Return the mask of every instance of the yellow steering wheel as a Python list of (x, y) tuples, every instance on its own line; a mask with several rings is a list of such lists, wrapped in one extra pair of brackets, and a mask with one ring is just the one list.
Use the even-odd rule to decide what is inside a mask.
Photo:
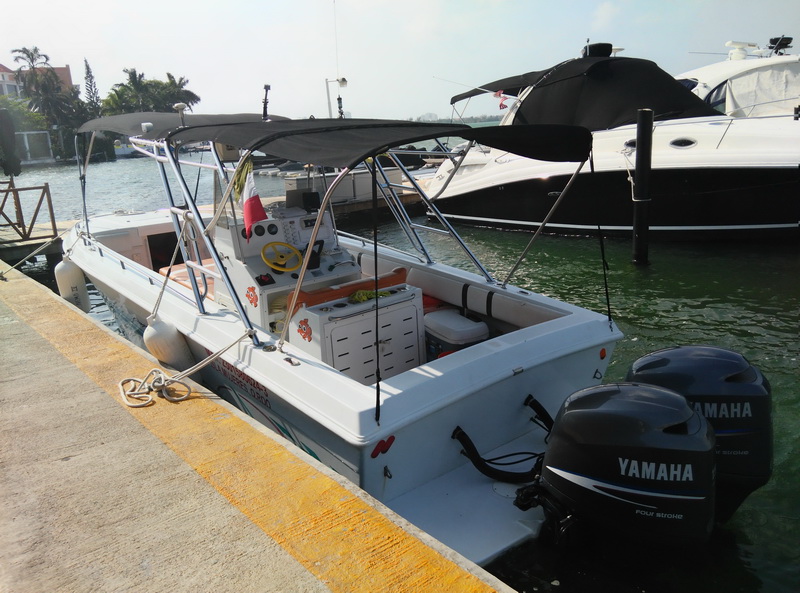
[[(274, 270), (282, 272), (290, 272), (299, 268), (302, 263), (302, 255), (300, 251), (290, 244), (283, 242), (271, 242), (264, 245), (261, 251), (261, 256), (263, 260), (268, 266)], [(293, 266), (289, 266), (285, 263), (295, 257), (297, 258), (297, 263)], [(289, 251), (289, 254), (278, 250), (279, 247)], [(267, 252), (271, 249), (272, 253), (272, 257), (268, 257)]]

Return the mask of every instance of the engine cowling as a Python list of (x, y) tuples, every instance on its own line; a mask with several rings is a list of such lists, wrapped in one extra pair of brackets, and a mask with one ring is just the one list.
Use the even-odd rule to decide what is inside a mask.
[(626, 377), (627, 381), (656, 385), (676, 391), (685, 397), (696, 412), (704, 415), (715, 431), (716, 441), (717, 493), (716, 520), (721, 522), (728, 520), (751, 493), (768, 482), (771, 476), (773, 455), (770, 384), (759, 369), (752, 365), (739, 353), (717, 347), (693, 345), (660, 350), (641, 357), (632, 364)]
[(595, 386), (574, 393), (562, 404), (549, 438), (538, 488), (540, 503), (546, 509), (560, 508), (583, 522), (589, 522), (634, 538), (654, 543), (704, 542), (713, 528), (715, 487), (714, 476), (714, 434), (705, 418), (696, 412), (680, 394), (657, 386), (625, 383)]

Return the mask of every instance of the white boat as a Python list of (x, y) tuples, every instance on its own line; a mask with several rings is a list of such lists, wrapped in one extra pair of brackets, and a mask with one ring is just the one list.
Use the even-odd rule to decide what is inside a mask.
[[(689, 240), (798, 239), (800, 232), (800, 124), (793, 112), (800, 102), (796, 56), (780, 56), (762, 60), (776, 67), (782, 65), (782, 82), (765, 82), (755, 70), (735, 76), (718, 68), (715, 77), (695, 85), (694, 93), (650, 61), (624, 57), (612, 57), (610, 44), (597, 44), (584, 51), (585, 55), (544, 70), (495, 81), (452, 98), (453, 103), (486, 92), (501, 93), (503, 97), (516, 97), (500, 125), (564, 124), (585, 126), (594, 133), (592, 167), (586, 167), (567, 198), (560, 203), (547, 222), (548, 232), (567, 234), (596, 233), (599, 226), (605, 234), (630, 234), (633, 226), (633, 182), (637, 156), (637, 116), (641, 108), (653, 111), (651, 166), (648, 197), (650, 234), (658, 238)], [(451, 162), (444, 163), (427, 187), (432, 194), (439, 192), (437, 207), (451, 220), (464, 223), (515, 228), (538, 228), (548, 216), (571, 170), (563, 164), (532, 160), (495, 149), (470, 157), (444, 191), (442, 187), (452, 171)], [(724, 93), (731, 104), (724, 115), (714, 108)], [(719, 89), (700, 98), (697, 94), (707, 85)], [(778, 103), (774, 89), (780, 86), (788, 90)], [(700, 71), (683, 75), (700, 77)]]
[[(435, 228), (410, 219), (372, 156), (389, 153), (392, 146), (436, 136), (458, 136), (536, 156), (523, 142), (532, 128), (488, 128), (375, 120), (260, 121), (260, 116), (210, 116), (143, 113), (89, 121), (80, 132), (112, 131), (132, 136), (132, 142), (156, 162), (165, 182), (168, 207), (157, 212), (112, 214), (81, 221), (64, 241), (65, 260), (57, 275), (63, 296), (78, 294), (84, 273), (118, 314), (144, 334), (144, 342), (155, 356), (183, 373), (163, 379), (162, 386), (188, 374), (356, 484), (413, 523), (474, 562), (485, 564), (512, 546), (538, 535), (544, 521), (559, 521), (552, 484), (571, 475), (563, 464), (546, 484), (541, 459), (549, 435), (558, 440), (552, 421), (572, 393), (572, 402), (589, 401), (573, 394), (580, 389), (597, 389), (621, 333), (609, 315), (589, 311), (498, 280), (480, 263), (443, 217)], [(696, 463), (691, 497), (676, 493), (687, 484), (662, 484), (657, 495), (636, 478), (620, 477), (617, 459), (609, 457), (615, 500), (644, 495), (647, 509), (692, 508), (702, 517), (673, 522), (672, 535), (707, 536), (714, 497), (714, 436), (704, 419), (679, 394), (663, 389), (641, 395), (641, 387), (602, 387), (604, 395), (592, 394), (590, 417), (608, 427), (615, 423), (596, 411), (616, 407), (620, 391), (637, 391), (625, 400), (641, 410), (623, 414), (626, 425), (662, 399), (672, 426), (690, 427), (674, 439), (693, 441), (681, 450), (671, 443), (672, 462)], [(244, 210), (231, 198), (237, 178), (249, 187), (246, 155), (235, 172), (215, 160), (220, 189), (212, 203), (201, 207), (182, 174), (193, 162), (179, 160), (180, 145), (200, 140), (343, 169), (322, 198), (308, 191), (271, 203), (261, 215), (250, 216), (258, 196), (244, 190)], [(390, 205), (410, 246), (406, 251), (337, 231), (330, 204), (338, 183), (362, 160), (375, 172), (377, 194)], [(434, 262), (425, 240), (431, 235), (437, 243), (447, 238), (475, 269), (474, 273)], [(572, 140), (573, 155), (589, 153), (588, 131), (577, 129)], [(657, 539), (664, 529), (646, 517), (635, 519), (637, 530)], [(125, 398), (134, 406), (151, 403), (136, 383)], [(631, 524), (631, 508), (644, 504), (639, 500), (626, 503), (619, 524)], [(759, 383), (757, 370), (748, 384)], [(522, 500), (515, 491), (527, 487)]]
[(730, 48), (727, 59), (680, 74), (676, 78), (696, 95), (723, 114), (733, 117), (782, 116), (792, 116), (800, 104), (800, 55), (788, 53), (793, 37), (782, 36), (770, 39), (768, 46), (763, 49), (753, 42), (728, 41), (725, 45)]

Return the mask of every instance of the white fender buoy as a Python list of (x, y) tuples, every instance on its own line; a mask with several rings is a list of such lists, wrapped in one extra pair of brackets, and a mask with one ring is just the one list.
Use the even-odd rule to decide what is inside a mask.
[(160, 361), (180, 371), (188, 369), (195, 364), (194, 359), (184, 337), (175, 326), (156, 317), (157, 318), (148, 318), (148, 324), (144, 331), (143, 338), (145, 345), (150, 353)]
[(85, 279), (83, 271), (72, 261), (65, 255), (61, 262), (57, 264), (54, 270), (54, 274), (59, 294), (63, 298), (77, 307), (88, 313), (91, 306)]

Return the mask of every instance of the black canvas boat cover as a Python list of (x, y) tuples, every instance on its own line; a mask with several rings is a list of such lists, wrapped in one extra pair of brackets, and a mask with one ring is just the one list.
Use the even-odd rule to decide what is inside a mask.
[(445, 137), (459, 137), (532, 158), (543, 160), (580, 162), (587, 159), (591, 146), (591, 134), (584, 128), (572, 126), (502, 126), (475, 128), (461, 124), (422, 123), (398, 120), (354, 119), (323, 119), (262, 121), (258, 115), (187, 115), (183, 126), (177, 114), (151, 113), (133, 113), (96, 119), (83, 124), (77, 132), (110, 131), (151, 140), (167, 140), (187, 143), (211, 141), (249, 150), (257, 150), (292, 161), (335, 167), (352, 167), (369, 157), (384, 152), (390, 148), (427, 139)]
[(451, 98), (451, 104), (483, 93), (501, 91), (506, 95), (517, 96), (528, 87), (535, 87), (527, 94), (515, 115), (513, 124), (560, 124), (581, 126), (593, 131), (609, 129), (636, 122), (638, 109), (653, 109), (655, 121), (721, 115), (651, 61), (634, 58), (612, 57), (587, 57), (567, 61), (546, 70), (531, 72), (498, 80)]
[[(128, 136), (134, 136), (149, 139), (164, 139), (169, 132), (184, 125), (192, 126), (218, 125), (223, 123), (256, 122), (262, 121), (262, 115), (245, 113), (237, 114), (184, 114), (183, 121), (177, 112), (168, 113), (164, 112), (135, 112), (98, 118), (84, 123), (77, 132), (112, 132)], [(281, 116), (271, 116), (270, 120), (284, 120), (289, 119)], [(143, 124), (148, 124), (147, 131), (143, 130)]]

